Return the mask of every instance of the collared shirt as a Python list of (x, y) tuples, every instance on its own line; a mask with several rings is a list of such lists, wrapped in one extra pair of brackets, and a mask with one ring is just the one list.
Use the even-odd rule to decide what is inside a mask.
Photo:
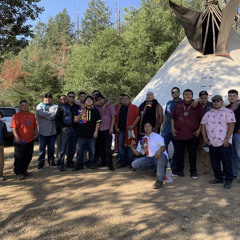
[[(236, 122), (235, 117), (233, 111), (224, 107), (221, 108), (217, 110), (213, 109), (212, 109), (206, 113), (202, 119), (201, 124), (205, 124), (206, 126), (206, 130), (208, 138), (209, 139), (211, 144), (215, 147), (222, 146), (228, 130), (228, 123), (235, 122)], [(232, 144), (232, 135), (229, 139), (229, 143)]]
[(95, 107), (100, 113), (102, 121), (100, 125), (100, 131), (102, 131), (109, 130), (111, 126), (112, 118), (112, 117), (116, 115), (116, 111), (114, 106), (112, 104), (108, 106), (107, 105), (107, 109), (106, 107), (104, 114), (101, 110), (102, 110), (102, 106), (95, 106)]
[(34, 140), (34, 132), (37, 127), (36, 119), (34, 114), (30, 112), (24, 113), (26, 112), (21, 111), (13, 115), (12, 121), (11, 124), (11, 128), (16, 128), (18, 135), (21, 140), (25, 140), (27, 144), (28, 143)]
[[(136, 149), (139, 152), (141, 152), (141, 150), (143, 147), (146, 153), (146, 156), (151, 157), (153, 157), (158, 150), (159, 150), (161, 146), (165, 146), (163, 137), (160, 135), (156, 133), (152, 132), (150, 136), (145, 136), (139, 140), (138, 145)], [(168, 155), (166, 149), (163, 153), (168, 157)]]

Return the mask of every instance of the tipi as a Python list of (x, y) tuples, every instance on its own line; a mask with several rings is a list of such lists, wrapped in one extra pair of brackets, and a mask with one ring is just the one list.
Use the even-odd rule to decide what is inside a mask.
[[(194, 32), (189, 31), (187, 21), (192, 20), (187, 18), (186, 11), (192, 11), (175, 4), (170, 0), (170, 5), (184, 27), (186, 35), (187, 35), (170, 57), (153, 78), (134, 99), (133, 103), (139, 106), (145, 99), (147, 92), (153, 92), (160, 104), (164, 106), (171, 97), (170, 91), (172, 87), (179, 87), (181, 91), (190, 88), (194, 93), (194, 98), (197, 98), (200, 91), (204, 90), (208, 91), (209, 95), (213, 95), (218, 94), (223, 96), (226, 104), (227, 102), (227, 91), (230, 89), (236, 89), (240, 92), (240, 37), (231, 26), (233, 21), (229, 17), (227, 21), (224, 18), (224, 9), (221, 16), (219, 16), (219, 9), (217, 1), (206, 0), (206, 9), (203, 13), (195, 12), (196, 16), (195, 18), (198, 23), (198, 31), (196, 35), (196, 29), (189, 27)], [(238, 7), (239, 0), (231, 0), (225, 10), (225, 14), (234, 8)], [(210, 14), (209, 20), (205, 24), (207, 18), (206, 14)], [(194, 15), (190, 12), (189, 16), (192, 17)], [(218, 17), (218, 21), (213, 20)], [(215, 23), (217, 21), (217, 27)]]

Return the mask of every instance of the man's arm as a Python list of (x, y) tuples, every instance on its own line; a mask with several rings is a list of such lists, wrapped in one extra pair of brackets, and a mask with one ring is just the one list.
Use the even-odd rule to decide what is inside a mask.
[(161, 133), (163, 133), (166, 123), (167, 117), (166, 113), (164, 116), (163, 114), (163, 121), (161, 129)]
[(140, 157), (141, 155), (141, 153), (136, 150), (136, 143), (134, 140), (132, 141), (130, 146), (132, 151), (136, 157)]
[(112, 115), (111, 121), (111, 125), (109, 131), (109, 135), (112, 135), (113, 134), (113, 130), (115, 122), (115, 115)]
[(38, 130), (39, 129), (35, 128), (34, 133), (34, 140), (38, 138)]
[(201, 124), (201, 130), (204, 142), (204, 144), (208, 145), (209, 140), (207, 136), (206, 128), (206, 124)]
[(154, 157), (155, 159), (159, 159), (160, 158), (160, 154), (166, 150), (166, 147), (165, 146), (161, 146), (159, 150), (155, 153)]
[(44, 118), (48, 120), (54, 120), (56, 115), (56, 112), (52, 113), (48, 112), (49, 111), (44, 111), (41, 107), (40, 103), (36, 108), (36, 115), (40, 117)]
[(20, 144), (21, 144), (21, 140), (19, 136), (18, 135), (17, 129), (16, 128), (12, 128), (14, 137), (15, 137), (17, 143)]
[(133, 130), (136, 125), (139, 121), (140, 120), (140, 116), (137, 116), (133, 124), (129, 126), (129, 130)]
[(175, 128), (174, 124), (174, 120), (175, 119), (171, 118), (171, 124), (172, 132), (173, 136), (175, 136), (179, 133), (178, 132)]
[(223, 142), (223, 146), (226, 147), (230, 146), (229, 145), (229, 139), (232, 135), (234, 130), (235, 122), (231, 122), (227, 123), (228, 125), (228, 130), (225, 138)]
[(163, 121), (163, 109), (161, 105), (159, 104), (157, 104), (156, 109), (156, 115), (155, 113), (156, 121), (154, 128), (153, 126), (153, 131), (156, 132), (158, 132), (156, 131), (160, 128)]
[(93, 136), (96, 140), (98, 136), (98, 131), (100, 126), (100, 122), (97, 122), (95, 129), (95, 131)]

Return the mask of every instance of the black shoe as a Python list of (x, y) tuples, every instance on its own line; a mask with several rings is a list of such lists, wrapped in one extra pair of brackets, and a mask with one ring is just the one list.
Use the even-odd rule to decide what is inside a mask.
[(44, 161), (40, 161), (38, 164), (37, 171), (41, 171), (44, 166)]
[(79, 168), (76, 168), (72, 169), (72, 173), (73, 172), (79, 171), (83, 169), (83, 167)]
[(53, 158), (52, 160), (48, 160), (49, 166), (53, 167), (54, 168), (58, 167), (57, 166), (57, 165), (54, 160)]
[(163, 182), (161, 181), (156, 181), (154, 185), (153, 184), (153, 189), (159, 189), (163, 186)]
[(192, 173), (191, 176), (192, 179), (197, 180), (198, 178), (198, 177), (197, 173)]
[(124, 168), (128, 166), (126, 165), (121, 165), (121, 164), (116, 167), (118, 168), (121, 169), (119, 168)]
[(27, 171), (23, 174), (25, 177), (29, 177), (33, 175), (33, 174)]
[(98, 168), (94, 165), (90, 165), (92, 166), (86, 166), (90, 169), (93, 170), (97, 170)]
[(231, 188), (231, 182), (227, 181), (226, 181), (224, 185), (225, 190), (226, 189)]
[(17, 174), (16, 177), (17, 180), (21, 180), (25, 179), (24, 175), (22, 174)]
[(115, 168), (112, 166), (110, 166), (108, 167), (110, 171), (115, 171)]
[(74, 162), (69, 162), (71, 163), (67, 163), (66, 168), (75, 168), (75, 166)]
[(219, 184), (223, 183), (223, 180), (215, 179), (211, 180), (208, 182), (211, 184)]
[(65, 170), (64, 166), (60, 166), (59, 169), (61, 172), (65, 171)]
[(180, 177), (184, 177), (185, 176), (183, 172), (177, 172), (174, 174)]

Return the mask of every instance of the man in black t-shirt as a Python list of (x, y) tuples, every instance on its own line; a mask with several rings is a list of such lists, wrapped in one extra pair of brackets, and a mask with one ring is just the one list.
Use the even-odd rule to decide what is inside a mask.
[(96, 139), (98, 136), (98, 131), (100, 126), (101, 118), (99, 111), (95, 108), (94, 107), (94, 101), (93, 97), (89, 96), (88, 95), (85, 99), (85, 108), (83, 108), (79, 109), (79, 114), (75, 118), (73, 122), (78, 123), (77, 136), (77, 142), (78, 146), (77, 153), (77, 163), (75, 169), (73, 169), (73, 171), (77, 171), (83, 169), (84, 152), (86, 147), (86, 145), (89, 152), (89, 162), (88, 167), (91, 169), (96, 169), (95, 164), (96, 141)]

